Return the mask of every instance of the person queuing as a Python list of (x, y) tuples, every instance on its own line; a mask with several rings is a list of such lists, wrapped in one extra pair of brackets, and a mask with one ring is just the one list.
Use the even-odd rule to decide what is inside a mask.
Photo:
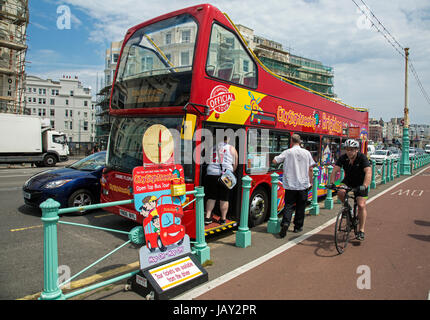
[(220, 200), (220, 205), (221, 217), (218, 221), (219, 224), (223, 224), (226, 222), (226, 218), (229, 206), (229, 198), (231, 190), (218, 182), (219, 178), (225, 170), (235, 171), (238, 165), (238, 155), (236, 150), (232, 145), (228, 144), (229, 141), (227, 137), (224, 137), (224, 142), (219, 143), (217, 146), (214, 146), (212, 161), (207, 168), (207, 175), (205, 181), (205, 192), (208, 199), (206, 203), (206, 207), (205, 224), (212, 224), (212, 212), (215, 206), (216, 200)]
[(311, 186), (312, 178), (312, 169), (316, 164), (310, 152), (300, 146), (301, 140), (300, 136), (297, 134), (293, 134), (291, 138), (292, 142), (292, 146), (274, 158), (272, 162), (275, 164), (283, 163), (283, 186), (285, 190), (285, 205), (282, 212), (283, 217), (281, 223), (281, 230), (279, 236), (283, 239), (286, 235), (292, 218), (293, 208), (295, 204), (294, 232), (301, 232), (303, 229), (305, 215), (305, 211), (308, 195), (308, 191)]

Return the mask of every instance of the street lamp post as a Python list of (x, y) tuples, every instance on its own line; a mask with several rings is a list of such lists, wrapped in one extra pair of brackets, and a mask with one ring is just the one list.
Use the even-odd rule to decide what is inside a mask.
[(409, 148), (410, 144), (409, 137), (409, 121), (408, 98), (408, 59), (409, 51), (408, 53), (409, 48), (405, 48), (405, 96), (404, 119), (403, 129), (402, 146), (402, 153), (400, 171), (401, 175), (411, 175), (411, 172), (409, 156)]

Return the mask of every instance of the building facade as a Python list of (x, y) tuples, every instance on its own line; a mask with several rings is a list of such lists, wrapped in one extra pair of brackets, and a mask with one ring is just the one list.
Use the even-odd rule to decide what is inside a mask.
[(26, 31), (29, 20), (28, 5), (28, 1), (22, 0), (1, 0), (0, 3), (0, 112), (23, 114), (25, 105), (24, 96), (25, 70), (25, 60), (27, 48), (26, 41)]
[[(402, 144), (403, 128), (403, 118), (392, 118), (386, 122), (381, 118), (378, 120), (373, 118), (369, 118), (369, 140), (370, 140), (377, 144), (383, 144), (387, 146), (399, 146)], [(430, 143), (430, 125), (426, 124), (410, 124), (409, 129), (410, 147), (423, 148), (425, 145)]]
[(321, 62), (292, 54), (284, 50), (282, 44), (256, 35), (252, 29), (242, 25), (236, 25), (249, 46), (264, 65), (273, 72), (298, 84), (330, 97), (337, 97), (333, 90), (333, 85), (334, 72), (332, 67), (324, 66)]
[(91, 89), (83, 86), (76, 76), (64, 76), (58, 82), (50, 79), (42, 79), (38, 77), (29, 75), (26, 80), (26, 84), (25, 97), (27, 113), (33, 115), (43, 118), (49, 118), (51, 123), (51, 127), (58, 131), (66, 133), (70, 142), (77, 143), (89, 143), (95, 141), (95, 104), (92, 100)]
[(96, 117), (95, 128), (95, 140), (102, 149), (106, 149), (110, 131), (109, 103), (110, 95), (110, 91), (123, 41), (111, 42), (110, 47), (106, 50), (104, 75), (102, 89), (97, 94), (95, 105), (96, 110), (95, 119)]

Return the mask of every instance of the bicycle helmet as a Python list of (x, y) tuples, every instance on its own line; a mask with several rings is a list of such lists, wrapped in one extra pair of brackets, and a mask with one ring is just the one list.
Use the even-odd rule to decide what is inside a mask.
[(355, 148), (359, 148), (359, 142), (353, 139), (349, 139), (345, 141), (344, 146), (345, 147)]

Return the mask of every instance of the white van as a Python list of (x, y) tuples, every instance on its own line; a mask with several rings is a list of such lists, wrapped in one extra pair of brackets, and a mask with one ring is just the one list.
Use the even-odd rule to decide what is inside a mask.
[(430, 154), (430, 144), (426, 144), (428, 145), (425, 145), (425, 152)]

